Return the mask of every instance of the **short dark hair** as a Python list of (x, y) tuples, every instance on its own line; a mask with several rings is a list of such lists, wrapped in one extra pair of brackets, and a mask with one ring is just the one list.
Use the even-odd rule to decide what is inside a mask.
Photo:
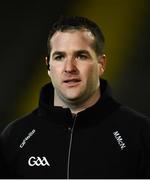
[(85, 17), (75, 16), (71, 17), (61, 17), (53, 23), (50, 29), (50, 31), (48, 37), (47, 45), (48, 51), (48, 56), (50, 56), (51, 49), (50, 42), (51, 39), (55, 32), (60, 31), (62, 32), (68, 30), (73, 30), (73, 29), (77, 30), (86, 29), (91, 32), (94, 36), (95, 37), (95, 41), (93, 45), (93, 47), (97, 55), (101, 55), (103, 53), (105, 38), (104, 40), (104, 36), (99, 26), (94, 22)]

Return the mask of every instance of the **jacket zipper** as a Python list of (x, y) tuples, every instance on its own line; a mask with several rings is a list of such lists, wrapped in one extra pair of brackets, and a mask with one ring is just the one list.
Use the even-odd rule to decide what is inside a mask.
[(74, 122), (73, 120), (73, 125), (71, 130), (70, 137), (69, 148), (68, 155), (67, 168), (67, 179), (69, 179), (70, 175), (70, 157), (71, 153), (72, 141), (74, 128), (77, 116), (77, 114), (75, 114), (73, 118)]

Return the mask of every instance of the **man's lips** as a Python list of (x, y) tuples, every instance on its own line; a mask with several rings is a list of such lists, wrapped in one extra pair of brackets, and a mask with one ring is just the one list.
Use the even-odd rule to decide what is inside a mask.
[(62, 82), (66, 83), (75, 82), (80, 82), (82, 80), (78, 79), (74, 79), (76, 78), (72, 79), (67, 79)]
[(63, 84), (64, 83), (69, 86), (73, 86), (78, 84), (81, 80), (76, 78), (70, 78), (72, 79), (67, 79), (63, 80)]

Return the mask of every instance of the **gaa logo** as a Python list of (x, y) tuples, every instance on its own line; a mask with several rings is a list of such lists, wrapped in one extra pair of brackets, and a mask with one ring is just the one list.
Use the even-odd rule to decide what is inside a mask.
[(47, 161), (46, 157), (41, 157), (43, 158), (31, 156), (28, 161), (29, 166), (47, 166), (45, 165), (50, 166), (49, 162)]

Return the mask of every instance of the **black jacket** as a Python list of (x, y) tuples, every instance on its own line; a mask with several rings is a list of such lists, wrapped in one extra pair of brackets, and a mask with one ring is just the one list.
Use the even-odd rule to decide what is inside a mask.
[(116, 102), (112, 96), (106, 81), (101, 80), (101, 88), (102, 96), (98, 102), (93, 106), (81, 112), (76, 115), (72, 115), (69, 109), (65, 109), (53, 106), (53, 88), (51, 84), (48, 84), (42, 88), (39, 104), (39, 107), (31, 113), (9, 124), (2, 133), (0, 138), (1, 162), (0, 167), (2, 170), (0, 175), (4, 178), (85, 178), (150, 178), (150, 120), (146, 117)]

